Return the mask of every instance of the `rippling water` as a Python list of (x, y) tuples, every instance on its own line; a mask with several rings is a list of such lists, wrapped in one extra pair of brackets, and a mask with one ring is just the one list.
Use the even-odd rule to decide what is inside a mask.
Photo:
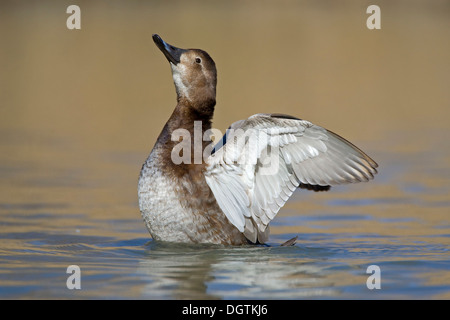
[[(280, 7), (266, 2), (257, 6), (232, 1), (220, 5), (184, 4), (166, 6), (153, 2), (82, 2), (82, 29), (76, 33), (65, 29), (66, 10), (51, 2), (1, 2), (0, 33), (4, 47), (0, 53), (3, 71), (0, 76), (0, 298), (98, 298), (203, 299), (317, 299), (450, 298), (450, 200), (449, 193), (450, 163), (449, 133), (450, 79), (450, 9), (445, 1), (380, 3), (383, 14), (382, 30), (375, 35), (365, 29), (365, 7), (344, 1), (341, 7), (325, 0), (316, 5), (286, 1)], [(223, 131), (231, 122), (258, 112), (290, 113), (331, 129), (358, 145), (380, 164), (379, 174), (371, 183), (336, 187), (325, 193), (296, 192), (273, 222), (268, 246), (252, 247), (192, 246), (152, 242), (142, 222), (137, 204), (137, 179), (141, 166), (172, 108), (175, 98), (168, 65), (149, 37), (155, 31), (175, 45), (202, 47), (209, 51), (219, 66), (218, 106), (214, 125)], [(78, 265), (81, 270), (81, 290), (66, 289), (68, 265)], [(377, 264), (381, 272), (381, 289), (367, 289), (368, 266)], [(282, 242), (298, 235), (297, 245), (280, 248)], [(192, 23), (194, 34), (181, 27)], [(169, 15), (173, 18), (170, 27), (163, 19)]]
[[(22, 188), (38, 188), (18, 204), (15, 197), (3, 198), (0, 208), (1, 219), (0, 274), (0, 298), (122, 298), (233, 299), (362, 298), (366, 299), (391, 298), (448, 298), (450, 287), (450, 254), (449, 250), (448, 187), (417, 182), (412, 185), (402, 181), (393, 188), (399, 178), (382, 172), (373, 183), (356, 186), (337, 187), (328, 193), (311, 194), (298, 190), (273, 223), (270, 244), (264, 247), (250, 247), (194, 246), (160, 243), (150, 240), (141, 220), (135, 199), (121, 196), (122, 189), (120, 183), (113, 184), (104, 177), (101, 170), (93, 176), (88, 164), (80, 167), (75, 179), (60, 179), (70, 174), (71, 167), (61, 168), (60, 173), (47, 180), (42, 179), (40, 169), (8, 170), (10, 179), (2, 179), (2, 189), (13, 188), (17, 193)], [(370, 290), (366, 288), (367, 266), (377, 264), (381, 271), (381, 290)], [(81, 290), (67, 290), (66, 285), (68, 265), (78, 265), (81, 270)], [(129, 167), (129, 171), (135, 170), (134, 160), (124, 164), (119, 155), (110, 160), (117, 163), (110, 168)], [(298, 234), (298, 243), (292, 247), (280, 247), (279, 244)], [(379, 157), (386, 171), (396, 166), (394, 161)], [(424, 168), (410, 163), (403, 174), (411, 174)], [(439, 163), (434, 162), (430, 172), (439, 173)], [(434, 181), (446, 182), (443, 177), (428, 175)], [(52, 193), (55, 188), (61, 191), (60, 195)], [(123, 170), (122, 179), (128, 174), (128, 170)], [(83, 182), (89, 173), (91, 181)], [(13, 180), (18, 186), (10, 185)]]

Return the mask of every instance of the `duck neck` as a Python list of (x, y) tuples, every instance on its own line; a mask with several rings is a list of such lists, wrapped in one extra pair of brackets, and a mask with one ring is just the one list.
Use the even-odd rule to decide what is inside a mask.
[(215, 103), (216, 103), (215, 99), (207, 100), (200, 103), (195, 103), (195, 104), (184, 98), (179, 98), (178, 103), (174, 111), (168, 121), (171, 125), (170, 124), (172, 134), (175, 129), (184, 129), (189, 131), (193, 135), (194, 133), (194, 124), (197, 124), (195, 127), (198, 128), (198, 121), (201, 122), (201, 126), (203, 132), (211, 128), (211, 124), (214, 112)]
[(190, 99), (186, 98), (188, 97), (177, 95), (177, 106), (175, 112), (179, 109), (183, 112), (184, 119), (191, 121), (194, 119), (194, 121), (201, 121), (205, 120), (210, 122), (213, 116), (216, 103), (215, 94), (213, 96), (211, 93), (210, 97), (202, 97), (201, 99), (195, 96)]
[[(182, 168), (187, 168), (186, 164), (199, 164), (199, 159), (203, 165), (202, 155), (204, 150), (212, 141), (204, 141), (203, 136), (205, 132), (211, 128), (212, 119), (214, 111), (215, 100), (205, 104), (193, 106), (187, 100), (180, 99), (175, 109), (163, 129), (155, 146), (161, 147), (163, 151), (163, 155), (165, 163), (169, 162), (176, 163), (172, 157), (182, 155), (183, 161), (177, 166), (179, 171), (183, 171)], [(190, 152), (190, 157), (186, 158), (185, 152)], [(197, 149), (201, 146), (201, 150)], [(198, 155), (199, 151), (201, 156)]]

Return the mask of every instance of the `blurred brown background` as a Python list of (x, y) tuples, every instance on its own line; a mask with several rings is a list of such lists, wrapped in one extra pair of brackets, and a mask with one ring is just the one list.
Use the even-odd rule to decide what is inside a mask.
[[(214, 126), (223, 131), (233, 122), (259, 112), (275, 112), (291, 114), (325, 127), (342, 135), (359, 146), (379, 162), (384, 153), (408, 153), (443, 148), (442, 159), (448, 164), (448, 139), (450, 104), (450, 1), (425, 1), (161, 1), (2, 1), (0, 5), (0, 158), (2, 165), (2, 196), (13, 202), (42, 197), (38, 188), (47, 183), (53, 198), (81, 202), (88, 201), (89, 193), (81, 195), (60, 188), (66, 181), (94, 187), (99, 182), (120, 187), (124, 201), (136, 202), (136, 185), (140, 167), (150, 151), (157, 136), (175, 106), (175, 92), (168, 63), (151, 39), (151, 33), (157, 33), (170, 44), (184, 48), (202, 48), (210, 53), (218, 66), (218, 95)], [(81, 7), (81, 30), (68, 30), (66, 9), (71, 3)], [(366, 9), (372, 3), (381, 7), (381, 30), (368, 30)], [(111, 202), (113, 197), (109, 190), (92, 198), (91, 202)], [(40, 169), (26, 173), (29, 167)]]

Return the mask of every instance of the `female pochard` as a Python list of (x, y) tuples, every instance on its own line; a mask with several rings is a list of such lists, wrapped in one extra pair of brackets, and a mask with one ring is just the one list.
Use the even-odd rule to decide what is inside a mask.
[(216, 100), (217, 73), (214, 61), (205, 51), (197, 49), (181, 49), (168, 44), (155, 34), (152, 39), (166, 57), (171, 67), (177, 95), (177, 105), (158, 138), (140, 173), (138, 191), (140, 211), (150, 234), (156, 240), (189, 243), (207, 243), (237, 245), (252, 243), (265, 243), (269, 235), (269, 223), (298, 187), (315, 191), (328, 190), (332, 185), (368, 181), (376, 174), (377, 163), (358, 148), (337, 134), (304, 120), (281, 114), (258, 114), (232, 124), (223, 137), (215, 146), (208, 137), (214, 133), (211, 126)]

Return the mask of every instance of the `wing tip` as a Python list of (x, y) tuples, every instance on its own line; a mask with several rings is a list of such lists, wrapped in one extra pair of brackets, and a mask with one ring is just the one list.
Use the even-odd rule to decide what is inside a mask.
[(300, 183), (298, 187), (299, 188), (308, 190), (312, 191), (317, 192), (327, 191), (330, 190), (331, 186), (329, 185), (315, 185), (303, 183)]

